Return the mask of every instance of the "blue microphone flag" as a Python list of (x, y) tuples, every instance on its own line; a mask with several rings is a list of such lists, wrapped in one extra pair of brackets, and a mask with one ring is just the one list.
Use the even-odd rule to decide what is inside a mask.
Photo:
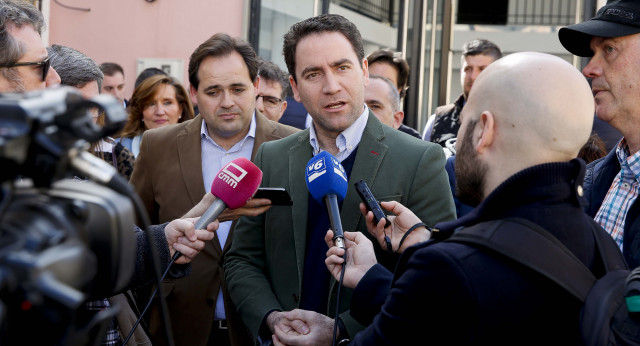
[(348, 181), (346, 171), (337, 159), (333, 155), (326, 151), (322, 151), (309, 160), (306, 171), (306, 180), (307, 186), (313, 198), (321, 204), (324, 197), (331, 194), (335, 194), (341, 202), (346, 196), (348, 185)]

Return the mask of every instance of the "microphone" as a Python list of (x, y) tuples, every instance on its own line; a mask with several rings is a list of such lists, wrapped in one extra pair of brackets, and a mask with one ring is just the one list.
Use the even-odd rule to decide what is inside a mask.
[(340, 163), (333, 155), (326, 151), (322, 151), (311, 159), (307, 164), (306, 175), (306, 182), (310, 193), (314, 199), (320, 203), (325, 203), (329, 215), (331, 227), (334, 233), (333, 243), (338, 247), (345, 248), (344, 241), (344, 235), (342, 227), (338, 203), (344, 199), (346, 195), (348, 187), (348, 181), (346, 172)]
[[(217, 198), (203, 214), (195, 224), (195, 229), (204, 229), (208, 224), (216, 219), (226, 208), (233, 209), (239, 208), (246, 204), (249, 199), (253, 197), (261, 182), (263, 173), (258, 167), (249, 160), (245, 158), (238, 158), (230, 162), (222, 168), (214, 178), (211, 187), (211, 193)], [(176, 251), (173, 257), (174, 261), (182, 255), (180, 252)]]

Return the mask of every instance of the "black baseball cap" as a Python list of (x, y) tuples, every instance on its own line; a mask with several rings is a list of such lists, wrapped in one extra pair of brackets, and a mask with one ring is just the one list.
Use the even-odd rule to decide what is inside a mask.
[(634, 0), (609, 0), (606, 5), (598, 10), (596, 16), (587, 21), (561, 28), (559, 31), (559, 39), (562, 45), (570, 52), (575, 55), (585, 57), (593, 56), (594, 53), (590, 47), (591, 38), (595, 36), (607, 38), (625, 36), (640, 33), (640, 1)]

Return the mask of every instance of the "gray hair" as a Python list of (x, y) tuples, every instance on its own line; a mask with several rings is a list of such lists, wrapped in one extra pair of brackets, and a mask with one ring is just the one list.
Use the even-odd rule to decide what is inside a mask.
[(394, 113), (400, 110), (400, 98), (399, 93), (396, 87), (392, 81), (385, 77), (379, 75), (371, 74), (368, 79), (378, 79), (383, 81), (387, 85), (388, 89), (388, 96), (390, 103), (391, 109)]
[[(31, 2), (16, 0), (0, 0), (0, 64), (11, 64), (16, 62), (25, 54), (25, 47), (18, 42), (8, 31), (10, 24), (20, 28), (24, 25), (31, 25), (40, 35), (45, 27), (45, 22), (42, 14)], [(2, 68), (0, 71), (3, 77), (18, 87), (23, 84), (14, 68)]]
[(80, 88), (93, 81), (97, 82), (100, 91), (104, 76), (101, 70), (94, 60), (82, 53), (72, 48), (55, 44), (47, 48), (52, 67), (57, 71), (61, 79), (61, 84)]

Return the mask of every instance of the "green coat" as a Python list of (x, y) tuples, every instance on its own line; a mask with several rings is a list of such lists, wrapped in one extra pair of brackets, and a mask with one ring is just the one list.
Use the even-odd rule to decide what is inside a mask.
[[(225, 274), (231, 298), (245, 324), (256, 339), (266, 314), (273, 310), (288, 311), (299, 307), (305, 255), (309, 193), (305, 182), (305, 168), (313, 154), (308, 129), (283, 139), (262, 144), (255, 158), (255, 162), (263, 171), (262, 186), (286, 188), (294, 202), (293, 206), (275, 206), (265, 213), (256, 217), (241, 217), (236, 226), (231, 247), (225, 258)], [(382, 201), (396, 200), (409, 208), (426, 224), (432, 226), (438, 222), (455, 219), (455, 209), (445, 169), (445, 157), (441, 146), (420, 140), (381, 124), (375, 116), (370, 115), (358, 147), (354, 165), (350, 176), (348, 191), (341, 210), (341, 220), (345, 231), (361, 231), (372, 239), (378, 256), (387, 256), (367, 231), (364, 218), (359, 210), (360, 199), (353, 184), (361, 179), (366, 181), (375, 196)], [(342, 288), (340, 302), (341, 317), (351, 336), (364, 327), (354, 320), (348, 311), (353, 290)], [(331, 298), (326, 314), (333, 318), (335, 307), (336, 281), (332, 280)]]

